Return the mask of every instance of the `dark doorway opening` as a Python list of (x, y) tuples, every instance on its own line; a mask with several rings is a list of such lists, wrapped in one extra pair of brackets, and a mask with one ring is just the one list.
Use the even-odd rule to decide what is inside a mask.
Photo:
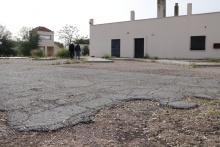
[(135, 58), (143, 58), (144, 56), (144, 38), (136, 38), (135, 41)]
[(118, 57), (120, 57), (120, 39), (112, 39), (111, 44), (111, 56)]

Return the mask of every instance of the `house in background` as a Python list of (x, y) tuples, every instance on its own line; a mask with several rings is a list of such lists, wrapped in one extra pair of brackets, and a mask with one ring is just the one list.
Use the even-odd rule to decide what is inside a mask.
[(90, 18), (90, 56), (100, 57), (106, 54), (117, 57), (143, 58), (146, 55), (152, 56), (150, 57), (156, 56), (160, 58), (181, 58), (192, 59), (215, 58), (220, 58), (220, 12), (209, 13), (201, 14), (192, 14), (192, 5), (190, 2), (187, 6), (187, 15), (179, 16), (178, 8), (179, 9), (177, 2), (174, 7), (174, 16), (170, 17), (166, 17), (166, 0), (155, 0), (157, 3), (157, 18), (151, 19), (135, 20), (135, 12), (131, 10), (130, 21), (119, 22), (115, 23), (100, 24), (94, 25), (94, 20)]
[(55, 55), (56, 51), (60, 48), (55, 44), (54, 43), (54, 32), (49, 29), (45, 27), (39, 26), (40, 27), (36, 27), (35, 29), (37, 32), (39, 36), (40, 40), (40, 48), (44, 50), (45, 54), (46, 57), (50, 57)]

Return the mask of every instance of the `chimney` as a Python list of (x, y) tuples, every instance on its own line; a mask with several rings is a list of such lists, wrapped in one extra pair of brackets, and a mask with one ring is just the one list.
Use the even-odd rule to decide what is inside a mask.
[(90, 19), (89, 23), (90, 25), (94, 25), (94, 20), (92, 19)]
[(157, 17), (160, 18), (166, 17), (166, 0), (157, 0)]
[(179, 8), (178, 3), (175, 3), (174, 10), (174, 16), (179, 16)]
[(190, 16), (192, 15), (192, 3), (188, 3), (187, 6), (187, 15)]
[(131, 11), (130, 16), (130, 20), (133, 21), (135, 20), (135, 12), (133, 11)]

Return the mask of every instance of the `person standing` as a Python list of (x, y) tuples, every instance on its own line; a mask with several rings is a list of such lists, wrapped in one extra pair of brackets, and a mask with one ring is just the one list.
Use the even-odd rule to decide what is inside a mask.
[(75, 48), (76, 54), (76, 58), (79, 59), (80, 59), (80, 55), (81, 49), (78, 43)]
[(72, 42), (69, 46), (69, 49), (71, 61), (74, 57), (74, 49), (75, 47), (73, 43)]

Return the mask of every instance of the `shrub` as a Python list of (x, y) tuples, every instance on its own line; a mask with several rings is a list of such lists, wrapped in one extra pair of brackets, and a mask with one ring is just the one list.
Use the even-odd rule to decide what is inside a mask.
[(36, 50), (31, 50), (31, 57), (36, 58), (45, 57), (45, 54), (43, 50), (41, 49), (34, 49)]
[(110, 55), (106, 53), (106, 54), (103, 55), (102, 58), (109, 59), (110, 57)]
[(89, 49), (87, 45), (83, 48), (83, 52), (82, 55), (85, 55), (83, 56), (88, 55), (89, 55)]
[(70, 54), (68, 49), (63, 48), (63, 49), (58, 50), (56, 53), (56, 57), (66, 58), (70, 57)]

